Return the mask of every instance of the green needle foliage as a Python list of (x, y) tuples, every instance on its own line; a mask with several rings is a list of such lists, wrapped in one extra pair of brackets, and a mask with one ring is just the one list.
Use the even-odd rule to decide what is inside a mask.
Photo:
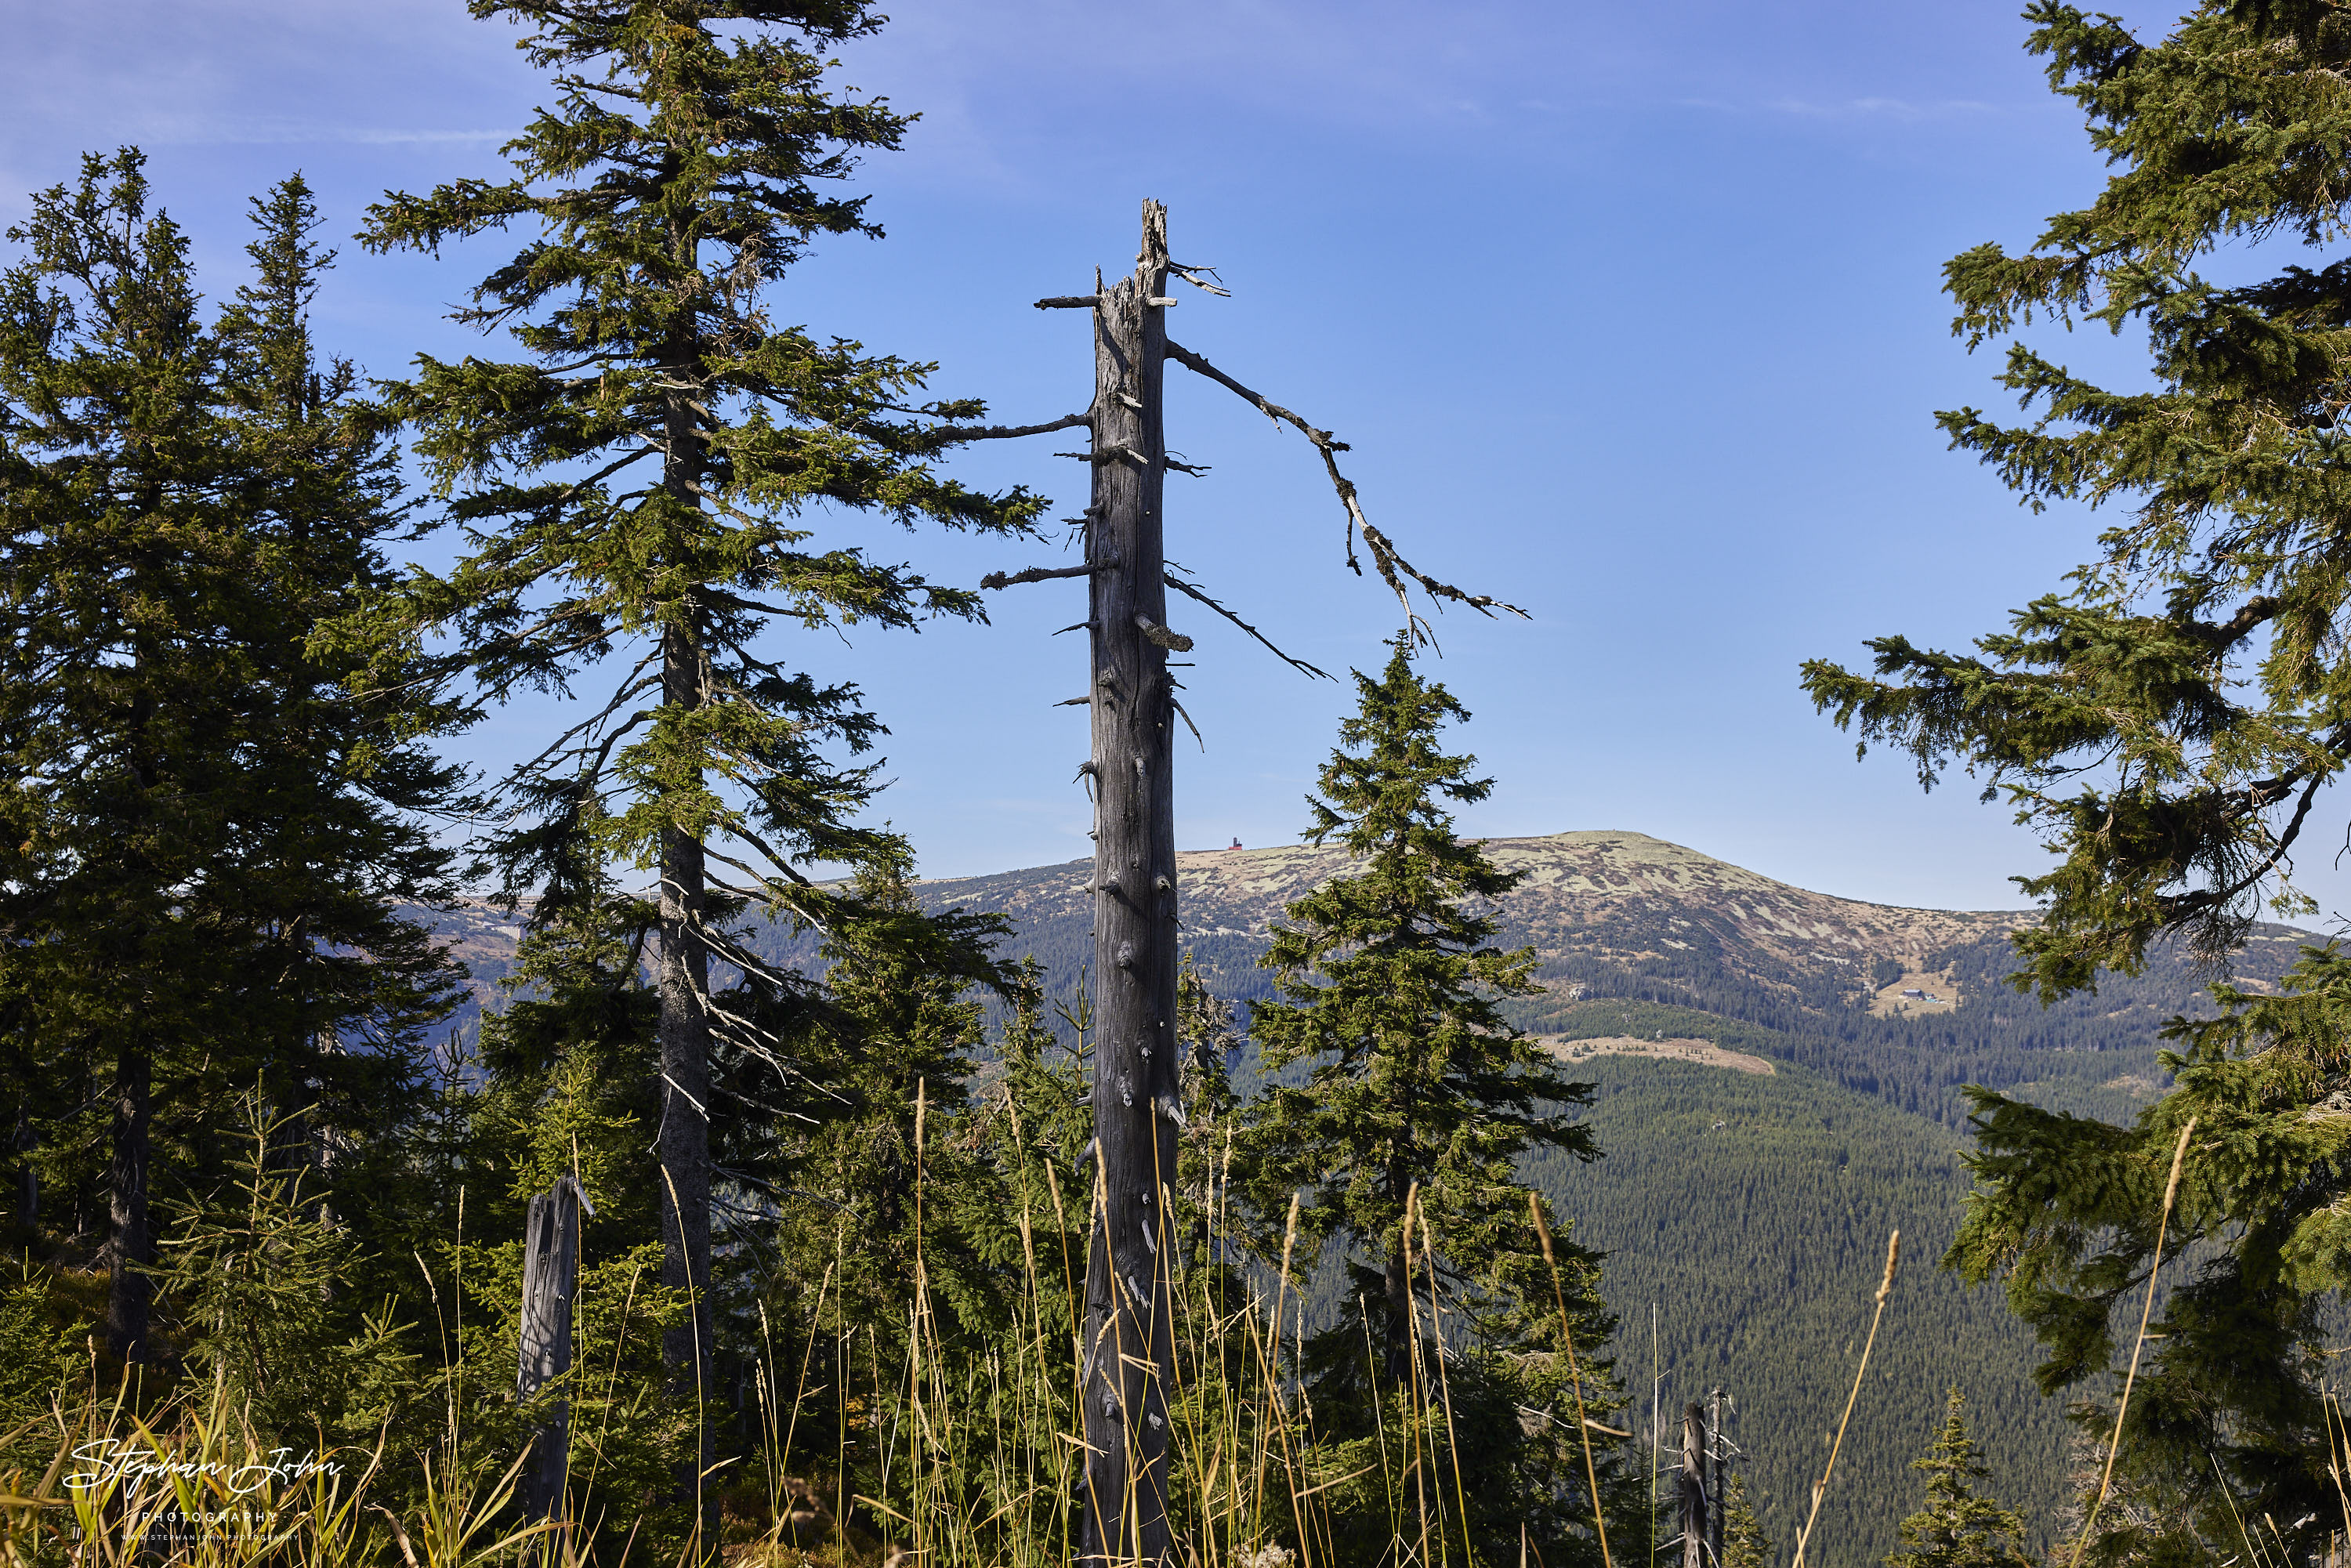
[[(1335, 1239), (1349, 1260), (1353, 1309), (1301, 1348), (1319, 1430), (1341, 1445), (1332, 1471), (1343, 1476), (1409, 1431), (1483, 1479), (1461, 1521), (1449, 1479), (1441, 1511), (1492, 1561), (1514, 1552), (1522, 1519), (1551, 1562), (1589, 1521), (1556, 1303), (1517, 1172), (1520, 1156), (1538, 1148), (1597, 1158), (1589, 1130), (1563, 1120), (1562, 1111), (1589, 1102), (1589, 1086), (1564, 1079), (1549, 1052), (1502, 1019), (1501, 1000), (1535, 994), (1531, 955), (1487, 946), (1499, 926), (1479, 906), (1516, 884), (1473, 843), (1456, 840), (1449, 805), (1484, 800), (1492, 782), (1469, 776), (1475, 759), (1437, 749), (1439, 727), (1468, 716), (1450, 695), (1416, 673), (1407, 632), (1377, 681), (1356, 673), (1361, 711), (1341, 724), (1341, 746), (1322, 772), (1308, 841), (1342, 841), (1359, 866), (1290, 905), (1262, 963), (1276, 972), (1277, 1002), (1251, 1004), (1251, 1027), (1270, 1083), (1239, 1113), (1235, 1160), (1275, 1252), (1290, 1193), (1299, 1192), (1299, 1257)], [(1592, 1291), (1596, 1258), (1566, 1247), (1563, 1273), (1591, 1410), (1615, 1401), (1593, 1382), (1592, 1354), (1614, 1326)], [(1359, 1496), (1341, 1492), (1370, 1556), (1390, 1537), (1392, 1500), (1374, 1482)], [(1513, 1406), (1567, 1412), (1562, 1422), (1524, 1424)], [(1428, 1325), (1432, 1289), (1450, 1322), (1440, 1339)], [(1432, 1432), (1417, 1428), (1442, 1402), (1454, 1418)], [(1437, 1250), (1433, 1285), (1422, 1225)]]
[[(1973, 1281), (2005, 1273), (2011, 1305), (2038, 1333), (2048, 1356), (2039, 1375), (2047, 1390), (2106, 1374), (2119, 1381), (2148, 1272), (2168, 1261), (2171, 1270), (2133, 1389), (2117, 1474), (2162, 1499), (2178, 1531), (2202, 1529), (2206, 1540), (2233, 1538), (2235, 1511), (2324, 1523), (2335, 1498), (2322, 1380), (2332, 1312), (2351, 1278), (2351, 1185), (2344, 1172), (2351, 1138), (2351, 956), (2312, 949), (2274, 996), (2215, 986), (2220, 1018), (2175, 1021), (2167, 1031), (2182, 1048), (2163, 1057), (2178, 1086), (2127, 1129), (2057, 1114), (1979, 1089), (1980, 1152), (1970, 1160), (1980, 1186), (1950, 1258)], [(2188, 1117), (2198, 1123), (2159, 1260), (2153, 1250), (2172, 1153)], [(2083, 1428), (2103, 1442), (2113, 1425), (2112, 1406), (2094, 1404), (2079, 1413)], [(2202, 1259), (2191, 1273), (2178, 1261), (2184, 1250)], [(2126, 1525), (2121, 1509), (2101, 1530)]]
[[(1957, 331), (1973, 346), (2048, 319), (2146, 333), (2155, 389), (2117, 392), (2078, 376), (2023, 341), (2011, 342), (2001, 381), (2037, 417), (2019, 427), (1964, 408), (1938, 416), (1956, 446), (1978, 454), (2032, 506), (2071, 500), (2126, 508), (2064, 591), (2037, 600), (1967, 654), (1925, 650), (1896, 635), (1876, 640), (1873, 675), (1817, 660), (1803, 667), (1805, 690), (1841, 724), (1913, 752), (1925, 784), (1956, 760), (2039, 828), (2059, 863), (2020, 884), (2046, 905), (2043, 921), (2020, 937), (2027, 982), (2046, 997), (2092, 986), (2100, 967), (2136, 972), (2149, 941), (2180, 931), (2210, 956), (2230, 949), (2268, 898), (2283, 912), (2309, 907), (2291, 888), (2289, 852), (2351, 748), (2340, 519), (2351, 486), (2338, 421), (2351, 400), (2351, 267), (2322, 249), (2340, 236), (2351, 167), (2351, 19), (2329, 0), (2206, 0), (2159, 43), (2142, 44), (2115, 18), (2043, 0), (2025, 11), (2054, 90), (2085, 111), (2092, 144), (2119, 167), (2092, 204), (2057, 216), (2022, 255), (1984, 244), (1947, 264)], [(2232, 245), (2239, 257), (2284, 255), (2267, 277), (2225, 286), (2194, 270), (2203, 254)]]
[(351, 1289), (362, 1267), (349, 1227), (337, 1222), (329, 1192), (309, 1186), (306, 1167), (287, 1168), (279, 1155), (282, 1129), (270, 1124), (263, 1102), (249, 1100), (244, 1151), (231, 1166), (224, 1189), (177, 1204), (158, 1276), (179, 1310), (190, 1370), (214, 1385), (257, 1437), (298, 1449), (338, 1441), (366, 1444), (395, 1427), (413, 1427), (415, 1396), (423, 1385), (411, 1325), (397, 1321), (398, 1302)]
[(794, 1186), (822, 1200), (791, 1206), (778, 1235), (787, 1272), (813, 1279), (833, 1266), (832, 1305), (820, 1318), (830, 1334), (880, 1345), (884, 1365), (901, 1365), (907, 1352), (909, 1286), (921, 1281), (922, 1337), (931, 1351), (968, 1351), (977, 1335), (1008, 1321), (1012, 1286), (990, 1244), (1006, 1234), (1007, 1196), (998, 1175), (965, 1134), (972, 1110), (968, 1082), (983, 1036), (981, 1004), (967, 997), (976, 985), (1012, 983), (989, 967), (969, 962), (1006, 924), (1001, 916), (925, 915), (914, 899), (907, 861), (893, 858), (865, 867), (852, 888), (861, 912), (824, 944), (827, 989), (834, 1009), (816, 1070), (843, 1103), (791, 1144)]
[[(1946, 267), (1959, 331), (1973, 346), (2051, 319), (2146, 334), (2153, 387), (2118, 392), (2078, 376), (2021, 340), (2011, 344), (2001, 380), (2035, 418), (2010, 426), (1966, 408), (1939, 416), (1956, 445), (1979, 455), (2032, 506), (2072, 500), (2122, 510), (2064, 592), (2039, 599), (1966, 655), (1881, 638), (1873, 676), (1808, 664), (1806, 689), (1841, 724), (1909, 749), (1926, 782), (1953, 760), (1982, 776), (2041, 829), (2058, 863), (2020, 884), (2044, 904), (2043, 919), (2019, 936), (2025, 985), (2047, 998), (2093, 987), (2102, 968), (2137, 972), (2153, 943), (2174, 933), (2213, 959), (2229, 954), (2262, 907), (2309, 909), (2290, 886), (2291, 853), (2351, 750), (2351, 584), (2339, 536), (2350, 475), (2339, 422), (2351, 401), (2351, 265), (2325, 253), (2341, 240), (2351, 166), (2351, 16), (2325, 0), (2207, 0), (2156, 43), (2141, 43), (2117, 19), (2042, 0), (2026, 12), (2053, 89), (2080, 107), (2114, 171), (2090, 204), (2055, 217), (2023, 255), (1982, 245)], [(2172, 1146), (2189, 1115), (2202, 1117), (2166, 1246), (2197, 1250), (2202, 1267), (2169, 1282), (2122, 1431), (2118, 1479), (2152, 1503), (2103, 1513), (2098, 1552), (2135, 1558), (2236, 1537), (2226, 1492), (2284, 1521), (2327, 1515), (2315, 1312), (2345, 1283), (2337, 1203), (2345, 967), (2332, 953), (2311, 955), (2274, 998), (2220, 988), (2219, 1021), (2172, 1025), (2178, 1088), (2127, 1128), (2053, 1113), (1978, 1090), (1978, 1196), (1949, 1260), (1975, 1281), (1998, 1277), (2046, 1349), (2043, 1390), (2119, 1375), (2150, 1271)], [(2196, 269), (2220, 246), (2234, 247), (2230, 271), (2251, 280), (2223, 284)], [(2091, 1406), (2083, 1422), (2103, 1438), (2113, 1418)]]
[[(43, 1173), (68, 1201), (97, 1188), (109, 1213), (110, 1342), (124, 1358), (147, 1358), (150, 1178), (207, 1158), (240, 1093), (259, 1086), (323, 1161), (347, 1157), (392, 1128), (413, 1083), (418, 1028), (444, 1011), (456, 972), (396, 904), (445, 901), (447, 856), (417, 824), (417, 813), (448, 803), (451, 775), (410, 744), (441, 719), (395, 678), (384, 696), (356, 698), (340, 685), (350, 664), (310, 646), (314, 632), (387, 578), (378, 544), (400, 525), (392, 454), (374, 434), (349, 365), (318, 361), (306, 311), (330, 256), (312, 245), (317, 214), (298, 177), (255, 204), (256, 276), (207, 324), (179, 228), (150, 204), (140, 153), (86, 158), (79, 183), (37, 194), (29, 219), (8, 235), (26, 254), (0, 281), (0, 981), (24, 1054), (19, 1125), (44, 1143)], [(85, 1149), (105, 1150), (103, 1173), (78, 1161)]]
[[(1966, 1426), (1964, 1397), (1956, 1386), (1948, 1391), (1944, 1421), (1930, 1452), (1911, 1465), (1929, 1477), (1924, 1508), (1900, 1523), (1901, 1550), (1884, 1557), (1888, 1568), (2031, 1568), (2032, 1560), (2020, 1547), (2026, 1527), (2022, 1515), (1976, 1493), (1975, 1488), (1991, 1473)], [(1731, 1555), (1727, 1532), (1724, 1555)]]
[(1732, 1473), (1721, 1505), (1724, 1512), (1721, 1568), (1772, 1568), (1774, 1561), (1771, 1541), (1763, 1531), (1747, 1493), (1743, 1474)]
[[(864, 751), (883, 731), (851, 685), (826, 685), (781, 664), (762, 638), (773, 624), (909, 626), (928, 614), (977, 616), (977, 597), (819, 536), (819, 523), (849, 512), (985, 531), (1025, 532), (1042, 503), (1023, 492), (979, 496), (933, 474), (930, 458), (970, 434), (979, 403), (919, 402), (929, 367), (819, 337), (772, 316), (769, 289), (820, 235), (879, 235), (860, 198), (836, 191), (864, 151), (896, 147), (908, 120), (881, 102), (833, 93), (824, 48), (875, 31), (882, 19), (852, 0), (474, 1), (475, 15), (515, 21), (557, 97), (507, 149), (512, 176), (388, 196), (369, 213), (371, 247), (423, 249), (519, 225), (529, 236), (477, 286), (457, 320), (509, 334), (525, 357), (514, 361), (421, 360), (391, 398), (474, 549), (448, 575), (413, 578), (395, 615), (351, 632), (394, 657), (441, 637), (440, 674), (469, 673), (484, 703), (596, 677), (591, 710), (511, 780), (517, 809), (560, 826), (587, 795), (613, 805), (597, 822), (594, 852), (658, 871), (659, 1134), (666, 1286), (700, 1291), (708, 1286), (710, 1144), (715, 1124), (755, 1110), (738, 1091), (758, 1063), (769, 1094), (793, 1081), (809, 983), (762, 965), (729, 929), (747, 904), (829, 925), (837, 902), (796, 869), (803, 859), (858, 865), (888, 857), (894, 839), (853, 821), (877, 784), (871, 768), (833, 761), (828, 748)], [(668, 1353), (684, 1386), (706, 1386), (707, 1315), (671, 1330)], [(532, 855), (528, 828), (496, 846), (517, 892)], [(733, 990), (713, 995), (713, 961), (742, 976)]]

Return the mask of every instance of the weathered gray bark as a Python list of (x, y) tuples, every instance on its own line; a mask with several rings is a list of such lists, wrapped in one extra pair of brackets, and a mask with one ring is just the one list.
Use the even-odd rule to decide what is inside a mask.
[[(575, 1176), (565, 1175), (549, 1192), (534, 1196), (529, 1201), (526, 1227), (517, 1380), (518, 1398), (527, 1402), (571, 1372), (573, 1362), (572, 1305), (577, 1293), (581, 1211), (593, 1212)], [(568, 1396), (552, 1399), (533, 1435), (531, 1453), (518, 1479), (517, 1497), (527, 1520), (549, 1519), (564, 1496), (569, 1430)]]
[(1724, 1507), (1729, 1451), (1722, 1423), (1724, 1399), (1722, 1390), (1717, 1387), (1711, 1394), (1707, 1437), (1708, 1552), (1708, 1568), (1716, 1568), (1721, 1562), (1724, 1530)]
[(1165, 630), (1162, 494), (1166, 464), (1160, 398), (1165, 347), (1163, 297), (1168, 276), (1164, 207), (1144, 204), (1142, 253), (1134, 274), (1099, 290), (1094, 310), (1097, 385), (1092, 412), (1092, 484), (1088, 522), (1092, 760), (1098, 795), (1093, 883), (1096, 985), (1092, 1098), (1099, 1182), (1088, 1260), (1081, 1396), (1087, 1457), (1081, 1561), (1158, 1563), (1168, 1558), (1166, 1390), (1173, 1377), (1165, 1199), (1175, 1179), (1178, 1111), (1176, 899), (1172, 802), (1174, 694), (1165, 652), (1188, 644)]
[(1683, 1425), (1680, 1472), (1679, 1511), (1683, 1568), (1708, 1568), (1705, 1553), (1708, 1534), (1708, 1502), (1705, 1470), (1707, 1448), (1706, 1414), (1702, 1405), (1693, 1402), (1687, 1406)]

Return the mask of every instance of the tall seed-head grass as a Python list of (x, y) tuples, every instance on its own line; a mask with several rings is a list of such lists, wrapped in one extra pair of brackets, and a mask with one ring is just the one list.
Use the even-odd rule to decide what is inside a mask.
[(1809, 1543), (1865, 1379), (1874, 1344), (1896, 1275), (1900, 1235), (1898, 1228), (1890, 1234), (1883, 1275), (1875, 1298), (1875, 1309), (1852, 1390), (1834, 1437), (1823, 1475), (1812, 1490), (1810, 1511), (1799, 1537), (1792, 1568), (1802, 1568)]
[[(1591, 1439), (1590, 1421), (1584, 1404), (1581, 1372), (1575, 1355), (1572, 1325), (1565, 1303), (1552, 1239), (1539, 1197), (1531, 1190), (1528, 1195), (1530, 1213), (1552, 1280), (1561, 1325), (1562, 1340), (1569, 1363), (1579, 1439), (1584, 1461), (1594, 1524), (1604, 1568), (1613, 1568)], [(1526, 1542), (1522, 1527), (1521, 1541), (1522, 1552)]]
[(2076, 1566), (2084, 1563), (2099, 1512), (2108, 1494), (2137, 1372), (2144, 1345), (2161, 1266), (2168, 1218), (2176, 1199), (2189, 1144), (2198, 1119), (2191, 1114), (2179, 1136), (2165, 1190), (2140, 1321), (2116, 1414), (2098, 1490), (2088, 1511), (2072, 1560)]

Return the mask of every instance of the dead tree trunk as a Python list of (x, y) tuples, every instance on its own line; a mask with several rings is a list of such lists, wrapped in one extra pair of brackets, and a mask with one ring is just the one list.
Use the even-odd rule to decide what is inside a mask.
[[(526, 1403), (571, 1371), (573, 1359), (572, 1305), (577, 1291), (581, 1210), (593, 1211), (576, 1178), (567, 1174), (549, 1191), (531, 1197), (527, 1217), (517, 1383), (518, 1397)], [(563, 1496), (569, 1445), (569, 1396), (551, 1400), (531, 1438), (531, 1451), (518, 1479), (517, 1497), (527, 1520), (549, 1519)]]
[(1165, 468), (1161, 402), (1167, 265), (1164, 207), (1146, 201), (1137, 271), (1098, 292), (1094, 310), (1097, 385), (1092, 412), (1092, 485), (1085, 528), (1090, 583), (1092, 761), (1098, 796), (1093, 883), (1096, 1028), (1092, 1099), (1100, 1176), (1088, 1260), (1082, 1396), (1088, 1452), (1081, 1561), (1161, 1561), (1168, 1555), (1166, 1389), (1173, 1374), (1165, 1199), (1176, 1175), (1178, 1070), (1175, 1021), (1177, 972), (1171, 727), (1175, 718), (1167, 649), (1190, 645), (1166, 630), (1162, 497)]
[(1176, 1041), (1177, 914), (1173, 822), (1172, 730), (1182, 715), (1165, 654), (1193, 646), (1165, 625), (1166, 591), (1172, 588), (1233, 623), (1303, 674), (1329, 679), (1325, 673), (1288, 654), (1195, 582), (1169, 574), (1164, 556), (1162, 492), (1168, 467), (1160, 403), (1164, 367), (1170, 359), (1224, 386), (1314, 444), (1346, 516), (1349, 567), (1358, 535), (1414, 626), (1405, 582), (1483, 612), (1525, 613), (1488, 596), (1468, 594), (1416, 570), (1363, 513), (1354, 487), (1336, 465), (1346, 445), (1167, 339), (1164, 314), (1171, 275), (1221, 296), (1213, 269), (1171, 262), (1162, 204), (1144, 203), (1143, 244), (1134, 273), (1091, 294), (1039, 299), (1038, 308), (1091, 310), (1098, 380), (1090, 412), (1038, 425), (964, 430), (963, 440), (1021, 436), (1086, 424), (1092, 473), (1083, 565), (987, 575), (984, 590), (1077, 576), (1089, 579), (1090, 688), (1069, 702), (1090, 706), (1096, 816), (1093, 883), (1095, 1048), (1092, 1096), (1098, 1167), (1088, 1260), (1081, 1387), (1086, 1455), (1080, 1561), (1162, 1563), (1169, 1557), (1166, 1392), (1173, 1372), (1165, 1197), (1175, 1180), (1180, 1097)]
[(1687, 1406), (1684, 1418), (1679, 1480), (1680, 1522), (1683, 1568), (1709, 1568), (1705, 1554), (1708, 1532), (1708, 1504), (1705, 1469), (1708, 1446), (1705, 1406), (1694, 1402)]
[(1721, 1388), (1712, 1390), (1708, 1416), (1706, 1484), (1708, 1500), (1707, 1560), (1709, 1568), (1719, 1568), (1723, 1545), (1725, 1500), (1730, 1449), (1722, 1424), (1724, 1396)]

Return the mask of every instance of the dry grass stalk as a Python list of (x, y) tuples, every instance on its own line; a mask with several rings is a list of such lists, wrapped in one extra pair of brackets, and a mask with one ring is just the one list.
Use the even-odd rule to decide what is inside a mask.
[[(1426, 1403), (1416, 1322), (1408, 1322), (1406, 1337), (1411, 1383), (1407, 1428), (1420, 1525), (1419, 1559), (1424, 1565), (1433, 1561), (1429, 1552), (1429, 1520), (1427, 1468), (1422, 1451), (1423, 1416)], [(1411, 1309), (1412, 1236), (1418, 1202), (1419, 1185), (1416, 1180), (1408, 1187), (1399, 1239), (1406, 1307)], [(1429, 1437), (1427, 1460), (1435, 1460), (1433, 1434)]]
[[(2337, 1491), (2345, 1520), (2346, 1540), (2351, 1540), (2351, 1493), (2346, 1490), (2345, 1466), (2351, 1463), (2351, 1425), (2346, 1425), (2340, 1400), (2331, 1389), (2322, 1388), (2323, 1408), (2330, 1417), (2327, 1426), (2329, 1450), (2328, 1471)], [(2339, 1429), (2343, 1435), (2343, 1445), (2339, 1458), (2336, 1447), (2336, 1434)]]
[(1449, 1458), (1456, 1481), (1457, 1501), (1467, 1561), (1474, 1563), (1475, 1552), (1469, 1532), (1470, 1518), (1459, 1462), (1459, 1451), (1449, 1390), (1449, 1375), (1446, 1369), (1445, 1350), (1438, 1301), (1438, 1284), (1436, 1254), (1425, 1208), (1421, 1209), (1419, 1218), (1423, 1241), (1423, 1258), (1426, 1267), (1433, 1335), (1445, 1414)]
[(1822, 1479), (1813, 1489), (1811, 1508), (1805, 1525), (1800, 1533), (1792, 1568), (1802, 1568), (1809, 1541), (1861, 1389), (1874, 1344), (1893, 1283), (1898, 1258), (1899, 1229), (1891, 1232), (1883, 1276), (1876, 1293), (1875, 1311), (1851, 1394), (1832, 1444), (1832, 1450)]
[(2112, 1474), (2139, 1361), (2146, 1338), (2161, 1264), (2168, 1217), (2174, 1205), (2184, 1166), (2184, 1159), (2198, 1119), (2191, 1115), (2179, 1135), (2167, 1184), (2141, 1316), (2097, 1494), (2085, 1517), (2083, 1531), (2072, 1559), (2076, 1565), (2084, 1563), (2096, 1518), (2110, 1490)]
[(1542, 1213), (1540, 1200), (1531, 1190), (1528, 1195), (1531, 1215), (1552, 1277), (1571, 1374), (1578, 1431), (1587, 1471), (1587, 1480), (1596, 1531), (1605, 1568), (1613, 1568), (1596, 1479), (1596, 1467), (1592, 1449), (1590, 1430), (1581, 1390), (1580, 1369), (1574, 1354), (1571, 1323), (1565, 1305), (1552, 1236)]

